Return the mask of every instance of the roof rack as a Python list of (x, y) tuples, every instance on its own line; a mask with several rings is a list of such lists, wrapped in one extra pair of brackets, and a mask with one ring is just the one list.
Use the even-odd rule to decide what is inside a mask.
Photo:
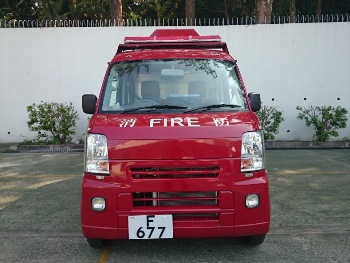
[(180, 43), (182, 42), (176, 43), (172, 42), (170, 43), (159, 43), (125, 44), (120, 44), (118, 47), (117, 54), (128, 51), (142, 50), (149, 49), (220, 49), (226, 53), (229, 53), (228, 50), (227, 46), (225, 42), (194, 42)]
[(195, 30), (191, 29), (157, 29), (148, 37), (125, 37), (124, 44), (120, 44), (118, 48), (117, 53), (118, 54), (122, 52), (146, 49), (211, 49), (220, 49), (227, 53), (228, 53), (228, 49), (226, 43), (221, 41), (221, 37), (217, 35), (200, 36)]

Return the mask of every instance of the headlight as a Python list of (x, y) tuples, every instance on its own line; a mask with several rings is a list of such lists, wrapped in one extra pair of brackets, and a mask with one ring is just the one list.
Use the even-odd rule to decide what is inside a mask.
[(90, 134), (87, 136), (86, 143), (85, 169), (86, 172), (102, 174), (109, 174), (109, 165), (108, 154), (107, 139), (105, 135), (94, 134)]
[(265, 160), (264, 153), (263, 136), (260, 131), (257, 132), (249, 132), (242, 134), (241, 161), (241, 172), (247, 172), (252, 171), (261, 170), (265, 168)]

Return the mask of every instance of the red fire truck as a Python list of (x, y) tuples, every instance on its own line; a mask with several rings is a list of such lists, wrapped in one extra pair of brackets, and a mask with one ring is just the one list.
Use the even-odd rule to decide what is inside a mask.
[(124, 44), (120, 44), (115, 56), (109, 64), (98, 99), (94, 94), (85, 94), (82, 98), (83, 112), (92, 115), (88, 125), (86, 140), (84, 173), (82, 186), (81, 215), (82, 230), (90, 246), (101, 249), (111, 239), (148, 239), (216, 237), (243, 237), (251, 246), (263, 243), (270, 224), (270, 205), (267, 174), (265, 164), (263, 133), (255, 112), (261, 108), (260, 94), (256, 93), (247, 93), (237, 63), (229, 54), (227, 46), (218, 35), (202, 36), (192, 29), (155, 30), (149, 37), (126, 37)]

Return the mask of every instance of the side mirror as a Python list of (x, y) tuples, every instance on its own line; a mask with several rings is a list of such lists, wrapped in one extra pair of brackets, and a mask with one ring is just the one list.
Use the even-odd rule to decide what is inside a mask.
[(258, 93), (252, 92), (248, 94), (248, 96), (250, 103), (251, 108), (253, 112), (259, 111), (261, 108), (261, 101), (260, 94)]
[(89, 114), (94, 114), (96, 109), (97, 97), (95, 95), (91, 94), (84, 94), (82, 97), (82, 108), (84, 113)]

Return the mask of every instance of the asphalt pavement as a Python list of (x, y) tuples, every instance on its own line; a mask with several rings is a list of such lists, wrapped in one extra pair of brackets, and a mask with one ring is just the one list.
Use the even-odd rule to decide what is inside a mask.
[(350, 149), (334, 150), (273, 150), (267, 151), (267, 165), (269, 174), (272, 218), (270, 231), (262, 245), (255, 247), (249, 247), (239, 238), (145, 240), (118, 240), (111, 242), (105, 250), (99, 250), (90, 248), (81, 233), (79, 211), (83, 163), (83, 152), (59, 153), (0, 153), (0, 262), (216, 262), (350, 262)]

